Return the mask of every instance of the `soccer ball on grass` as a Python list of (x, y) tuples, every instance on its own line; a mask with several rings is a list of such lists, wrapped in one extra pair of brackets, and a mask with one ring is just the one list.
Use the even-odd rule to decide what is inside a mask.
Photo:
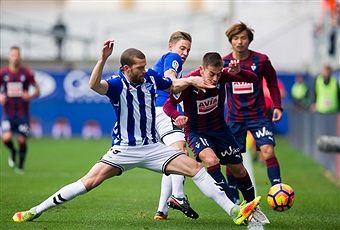
[(267, 196), (267, 202), (270, 207), (274, 210), (280, 212), (285, 211), (291, 208), (293, 205), (295, 197), (294, 191), (290, 186), (286, 184), (281, 183), (273, 186), (269, 189)]

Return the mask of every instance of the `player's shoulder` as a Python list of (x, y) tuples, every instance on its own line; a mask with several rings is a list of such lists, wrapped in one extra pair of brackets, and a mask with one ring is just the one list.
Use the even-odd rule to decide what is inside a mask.
[(163, 78), (161, 77), (163, 77), (163, 74), (155, 70), (155, 69), (150, 68), (146, 70), (145, 77)]
[(230, 52), (230, 53), (222, 57), (222, 60), (227, 60), (234, 59), (232, 55), (232, 52)]
[(33, 78), (34, 74), (34, 71), (30, 68), (24, 65), (21, 65), (20, 68), (19, 72), (22, 72), (29, 76), (32, 76)]
[(269, 58), (266, 54), (256, 51), (250, 50), (250, 55), (253, 56), (259, 57), (261, 60), (269, 60)]
[(4, 67), (0, 69), (0, 73), (2, 74), (8, 71), (8, 66), (4, 66)]
[(172, 52), (168, 52), (163, 55), (163, 59), (181, 59), (180, 55), (178, 53)]

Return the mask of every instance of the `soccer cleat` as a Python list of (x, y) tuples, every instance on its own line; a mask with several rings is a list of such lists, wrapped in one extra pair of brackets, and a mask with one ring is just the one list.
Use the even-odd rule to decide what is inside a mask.
[(9, 157), (8, 160), (8, 164), (12, 169), (15, 165), (15, 163), (11, 157)]
[(154, 217), (154, 220), (163, 220), (167, 219), (167, 215), (166, 215), (162, 212), (161, 211), (157, 211), (157, 212)]
[(177, 198), (172, 195), (171, 195), (167, 203), (169, 207), (182, 211), (186, 216), (193, 219), (197, 219), (199, 216), (190, 206), (190, 205), (187, 199), (183, 198)]
[(24, 170), (19, 168), (15, 168), (15, 173), (20, 174), (24, 174)]
[(233, 208), (231, 214), (233, 215), (231, 215), (236, 225), (240, 225), (245, 224), (245, 223), (248, 218), (253, 212), (253, 211), (258, 205), (261, 199), (261, 196), (258, 196), (252, 201), (246, 204), (244, 200), (240, 205)]
[(248, 221), (248, 222), (252, 222), (250, 221), (255, 220), (263, 225), (268, 224), (270, 224), (270, 221), (269, 220), (263, 212), (261, 211), (259, 206), (257, 206), (254, 210), (254, 212), (249, 216)]
[(27, 211), (19, 212), (15, 213), (13, 217), (12, 218), (14, 222), (23, 222), (32, 221), (32, 220), (37, 218), (42, 214), (37, 214), (35, 210), (37, 209), (34, 207)]

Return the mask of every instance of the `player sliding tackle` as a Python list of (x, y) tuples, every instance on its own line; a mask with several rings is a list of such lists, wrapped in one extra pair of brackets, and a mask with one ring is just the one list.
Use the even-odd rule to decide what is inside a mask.
[(192, 85), (205, 92), (204, 88), (212, 88), (216, 87), (205, 83), (202, 78), (192, 77), (172, 80), (150, 69), (146, 69), (146, 56), (139, 50), (130, 47), (122, 53), (120, 59), (121, 67), (118, 75), (106, 80), (102, 80), (102, 72), (107, 59), (112, 53), (114, 40), (107, 40), (102, 47), (102, 53), (92, 73), (89, 83), (90, 87), (100, 95), (106, 95), (110, 100), (117, 118), (112, 136), (112, 146), (90, 170), (86, 175), (77, 181), (65, 186), (41, 203), (27, 211), (14, 213), (13, 220), (17, 222), (30, 221), (38, 217), (44, 212), (54, 207), (62, 204), (97, 187), (105, 180), (115, 176), (119, 176), (124, 172), (137, 167), (146, 169), (160, 173), (185, 175), (192, 178), (194, 182), (205, 195), (213, 200), (231, 216), (237, 225), (241, 225), (249, 216), (260, 202), (261, 196), (257, 197), (252, 201), (241, 206), (236, 205), (228, 199), (223, 191), (217, 186), (212, 178), (205, 170), (202, 165), (179, 150), (162, 144), (157, 141), (155, 126), (155, 103), (156, 89), (162, 89), (170, 92), (177, 93)]

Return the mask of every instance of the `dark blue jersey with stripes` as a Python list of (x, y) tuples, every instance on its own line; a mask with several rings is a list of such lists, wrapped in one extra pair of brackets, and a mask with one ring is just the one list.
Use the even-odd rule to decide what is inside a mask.
[(1, 94), (6, 95), (6, 101), (3, 106), (2, 119), (13, 119), (20, 118), (29, 119), (29, 101), (23, 100), (22, 96), (24, 92), (28, 92), (29, 86), (35, 84), (34, 74), (32, 70), (28, 68), (23, 66), (19, 68), (19, 70), (15, 73), (11, 72), (7, 66), (0, 70), (0, 78)]
[[(258, 76), (258, 80), (254, 83), (236, 82), (227, 83), (227, 105), (228, 111), (227, 122), (236, 122), (255, 121), (263, 119), (267, 119), (266, 112), (266, 107), (262, 84), (263, 78), (265, 78), (273, 103), (273, 107), (276, 108), (282, 109), (280, 92), (278, 86), (276, 72), (267, 56), (263, 54), (256, 52), (250, 50), (250, 54), (248, 58), (244, 60), (240, 60), (240, 65), (242, 69), (251, 71)], [(235, 60), (232, 55), (232, 52), (223, 58), (226, 68), (231, 60)]]

